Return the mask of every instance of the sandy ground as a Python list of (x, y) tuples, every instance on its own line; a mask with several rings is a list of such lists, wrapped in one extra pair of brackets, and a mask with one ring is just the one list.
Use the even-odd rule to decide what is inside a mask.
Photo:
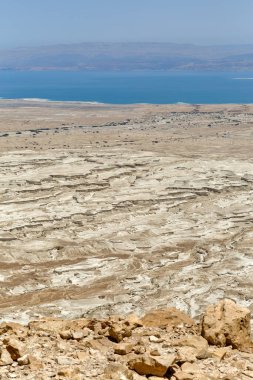
[(83, 315), (104, 315), (115, 313), (143, 312), (160, 306), (175, 306), (196, 317), (205, 306), (224, 297), (232, 298), (253, 310), (252, 296), (253, 260), (253, 202), (253, 105), (98, 105), (78, 103), (15, 101), (0, 100), (0, 226), (0, 319), (14, 319), (23, 321), (43, 315), (57, 315), (65, 317), (77, 317)]

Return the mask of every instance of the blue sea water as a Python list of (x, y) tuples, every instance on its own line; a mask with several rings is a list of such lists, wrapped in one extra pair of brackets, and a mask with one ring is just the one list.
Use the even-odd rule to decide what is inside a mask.
[(197, 104), (224, 103), (253, 103), (253, 73), (226, 73), (222, 72), (208, 73), (192, 73), (146, 71), (140, 72), (59, 72), (52, 71), (48, 72), (0, 71), (0, 97), (10, 99), (31, 98), (67, 101), (79, 101), (123, 104), (140, 103), (153, 103), (157, 104), (176, 103), (180, 102)]

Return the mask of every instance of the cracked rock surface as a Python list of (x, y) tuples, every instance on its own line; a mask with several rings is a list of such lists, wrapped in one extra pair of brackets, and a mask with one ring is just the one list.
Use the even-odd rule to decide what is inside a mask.
[[(81, 316), (104, 317), (116, 313), (128, 314), (134, 312), (141, 315), (155, 307), (175, 307), (197, 318), (205, 306), (225, 297), (233, 299), (252, 310), (252, 289), (253, 267), (252, 259), (253, 181), (252, 136), (253, 106), (148, 106), (108, 107), (54, 104), (50, 105), (18, 104), (1, 101), (0, 127), (3, 132), (0, 139), (0, 227), (0, 311), (2, 320), (26, 321), (42, 316), (77, 318)], [(68, 126), (63, 125), (66, 117)]]

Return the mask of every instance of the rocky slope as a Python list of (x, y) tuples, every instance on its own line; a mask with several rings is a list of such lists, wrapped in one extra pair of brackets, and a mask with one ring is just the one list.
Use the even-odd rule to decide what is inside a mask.
[(237, 305), (233, 301), (224, 299), (219, 304), (208, 307), (200, 324), (196, 324), (194, 320), (176, 309), (154, 310), (140, 319), (134, 315), (122, 316), (112, 316), (107, 319), (84, 319), (72, 320), (46, 319), (31, 322), (26, 326), (15, 323), (1, 323), (0, 328), (0, 376), (2, 380), (13, 379), (45, 380), (54, 379), (61, 379), (84, 380), (88, 379), (107, 380), (111, 379), (118, 380), (157, 380), (161, 379), (182, 380), (248, 380), (253, 378), (253, 343), (250, 336), (250, 311)]

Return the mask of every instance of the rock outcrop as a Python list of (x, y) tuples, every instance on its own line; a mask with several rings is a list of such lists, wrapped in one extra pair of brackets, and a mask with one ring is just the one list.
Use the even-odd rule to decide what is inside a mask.
[(238, 349), (245, 350), (253, 349), (253, 345), (250, 336), (251, 329), (250, 326), (250, 311), (246, 308), (239, 306), (233, 301), (228, 299), (225, 299), (220, 301), (217, 305), (210, 305), (207, 309), (203, 318), (202, 325), (202, 334), (210, 344), (222, 346), (231, 346)]
[(169, 328), (173, 328), (183, 323), (192, 326), (195, 324), (194, 320), (184, 313), (175, 308), (172, 308), (174, 307), (163, 310), (155, 310), (148, 313), (142, 318), (142, 322), (144, 326), (149, 327), (158, 327), (162, 328), (164, 327)]
[(83, 319), (73, 320), (47, 319), (30, 322), (27, 327), (17, 323), (1, 323), (0, 328), (0, 380), (6, 380), (11, 378), (35, 380), (63, 379), (82, 380), (90, 379), (105, 380), (157, 380), (161, 379), (182, 380), (246, 380), (253, 377), (253, 353), (247, 353), (239, 350), (252, 347), (249, 326), (250, 314), (248, 310), (237, 305), (229, 300), (224, 300), (217, 304), (208, 308), (200, 325), (176, 309), (160, 310), (149, 313), (140, 320), (137, 316), (115, 316), (105, 319)]

